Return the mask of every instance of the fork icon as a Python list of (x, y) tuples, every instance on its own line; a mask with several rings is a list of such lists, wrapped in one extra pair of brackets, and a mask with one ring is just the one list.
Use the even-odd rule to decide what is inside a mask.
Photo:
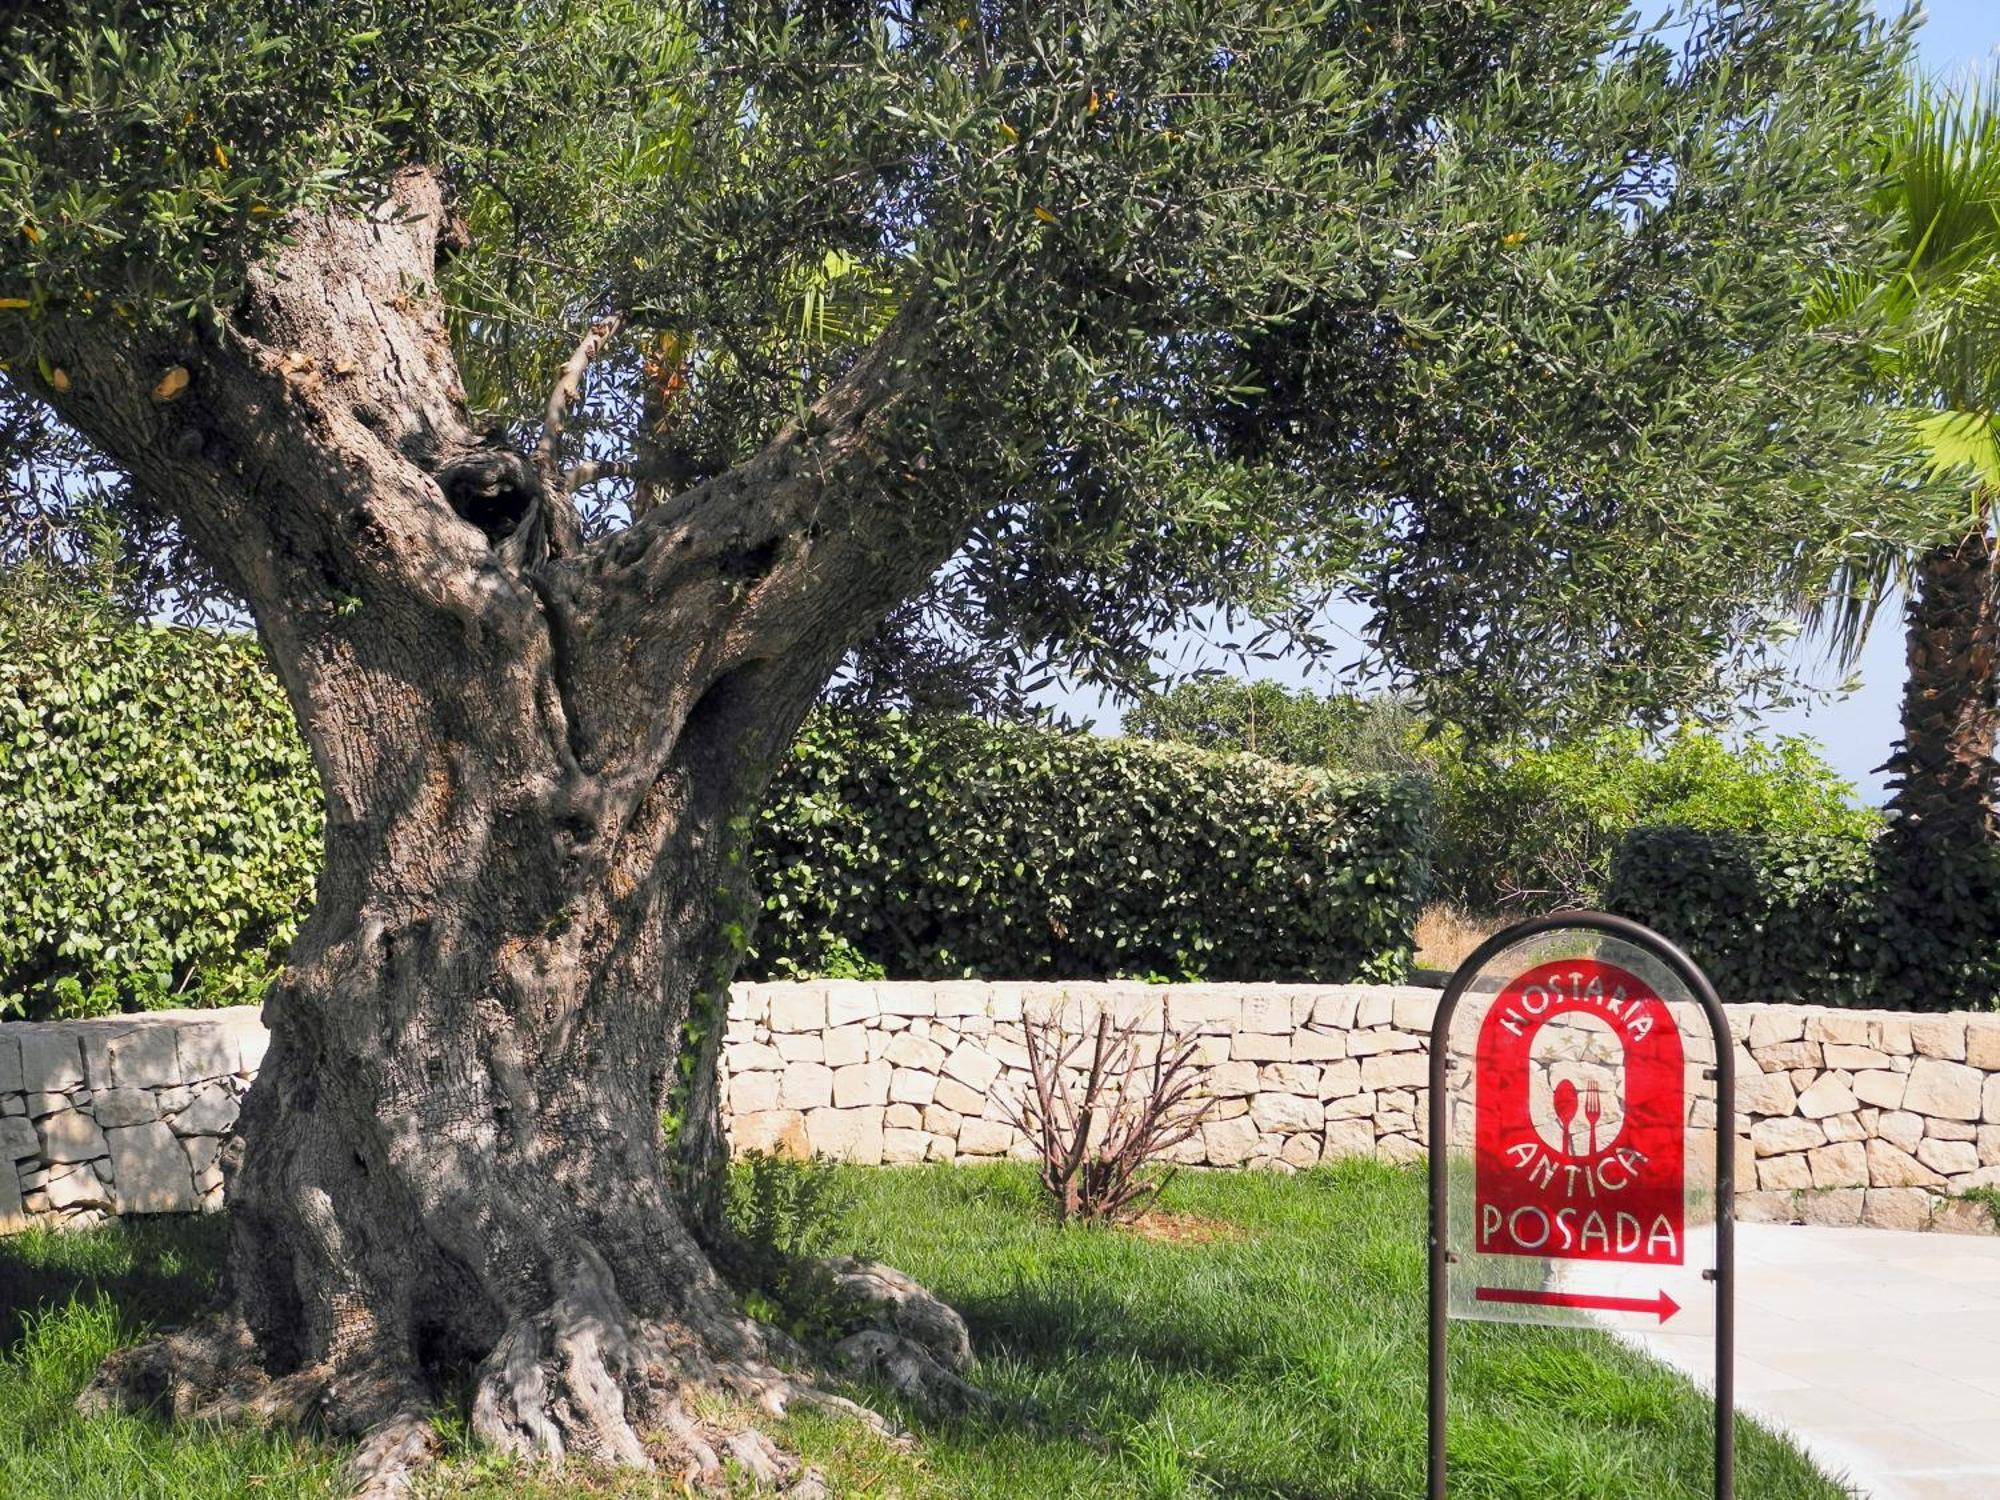
[(1604, 1113), (1599, 1085), (1595, 1082), (1587, 1084), (1583, 1112), (1589, 1126), (1589, 1155), (1594, 1157), (1598, 1151), (1597, 1135), (1598, 1131), (1598, 1123)]

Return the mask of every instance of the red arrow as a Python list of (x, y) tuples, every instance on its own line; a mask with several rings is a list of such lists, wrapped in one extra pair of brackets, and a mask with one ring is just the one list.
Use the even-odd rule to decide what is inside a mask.
[(1478, 1287), (1475, 1291), (1476, 1298), (1481, 1301), (1656, 1314), (1662, 1325), (1679, 1311), (1679, 1305), (1662, 1289), (1654, 1299), (1566, 1293), (1528, 1289)]

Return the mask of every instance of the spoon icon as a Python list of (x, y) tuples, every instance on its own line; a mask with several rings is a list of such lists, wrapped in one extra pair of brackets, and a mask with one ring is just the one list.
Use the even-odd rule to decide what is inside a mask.
[(1557, 1083), (1553, 1092), (1553, 1106), (1563, 1133), (1565, 1155), (1574, 1155), (1572, 1132), (1572, 1123), (1578, 1113), (1579, 1105), (1578, 1091), (1574, 1083), (1566, 1079)]

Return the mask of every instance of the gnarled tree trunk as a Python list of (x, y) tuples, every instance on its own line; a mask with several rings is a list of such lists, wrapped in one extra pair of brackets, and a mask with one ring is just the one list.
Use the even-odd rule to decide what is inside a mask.
[(1983, 847), (1994, 835), (1995, 741), (2000, 734), (2000, 578), (1991, 541), (1983, 528), (1955, 543), (1934, 548), (1918, 560), (1906, 624), (1907, 675), (1902, 708), (1903, 740), (1889, 764), (1897, 782), (1890, 805), (1902, 830), (1924, 845)]
[(132, 472), (250, 604), (315, 754), (327, 801), (326, 858), (317, 903), (265, 1008), (272, 1045), (246, 1103), (229, 1183), (235, 1316), (228, 1340), (168, 1342), (127, 1361), (125, 1383), (165, 1385), (188, 1408), (228, 1387), (254, 1406), (312, 1413), (368, 1440), (361, 1469), (386, 1491), (426, 1444), (437, 1370), (475, 1370), (474, 1430), (513, 1452), (643, 1463), (642, 1432), (665, 1431), (692, 1471), (713, 1472), (715, 1448), (677, 1399), (686, 1381), (724, 1381), (773, 1403), (786, 1388), (762, 1331), (738, 1313), (703, 1250), (720, 1149), (714, 1082), (723, 997), (749, 918), (741, 846), (767, 775), (848, 643), (937, 568), (965, 523), (914, 504), (907, 480), (929, 460), (891, 451), (884, 418), (920, 384), (909, 313), (798, 423), (733, 472), (653, 507), (629, 530), (585, 547), (559, 485), (470, 430), (432, 276), (444, 207), (432, 175), (411, 169), (377, 215), (304, 217), (211, 343), (181, 344), (95, 319), (57, 330), (72, 381), (63, 412)]

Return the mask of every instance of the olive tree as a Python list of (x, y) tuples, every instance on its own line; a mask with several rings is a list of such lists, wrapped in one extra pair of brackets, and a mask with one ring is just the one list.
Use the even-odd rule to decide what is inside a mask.
[(182, 1407), (311, 1413), (362, 1438), (359, 1475), (386, 1494), (426, 1451), (439, 1372), (471, 1375), (473, 1430), (513, 1452), (716, 1469), (718, 1441), (684, 1394), (720, 1382), (776, 1403), (810, 1389), (778, 1339), (741, 1315), (715, 1271), (720, 1006), (756, 905), (743, 877), (743, 836), (775, 759), (849, 652), (893, 631), (943, 630), (977, 653), (1059, 659), (1104, 682), (1142, 677), (1156, 632), (1202, 610), (1237, 614), (1310, 644), (1317, 603), (1342, 590), (1374, 602), (1373, 650), (1459, 714), (1656, 718), (1713, 696), (1786, 569), (1818, 567), (1845, 529), (1869, 419), (1845, 397), (1845, 351), (1800, 326), (1806, 281), (1866, 247), (1867, 166), (1847, 145), (1890, 95), (1903, 42), (1858, 0), (1747, 0), (1640, 29), (1617, 0), (1190, 0), (658, 6), (640, 1), (66, 0), (0, 22), (0, 347), (12, 514), (36, 525), (95, 494), (128, 516), (170, 603), (217, 593), (247, 609), (311, 746), (327, 806), (318, 900), (264, 1006), (272, 1040), (230, 1163), (231, 1315), (125, 1361), (127, 1387), (171, 1390)]

